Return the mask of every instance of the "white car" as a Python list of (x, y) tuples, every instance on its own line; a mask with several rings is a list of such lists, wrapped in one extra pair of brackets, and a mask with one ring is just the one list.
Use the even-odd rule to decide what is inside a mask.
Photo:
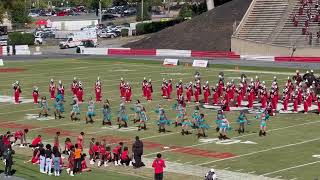
[(39, 17), (39, 14), (35, 13), (29, 13), (28, 16), (33, 17)]
[(113, 38), (117, 37), (117, 34), (115, 32), (102, 30), (102, 31), (99, 32), (98, 35), (100, 38)]

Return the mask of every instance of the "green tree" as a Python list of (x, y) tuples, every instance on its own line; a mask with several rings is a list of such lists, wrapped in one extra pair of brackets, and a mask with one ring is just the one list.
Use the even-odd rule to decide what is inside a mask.
[(2, 5), (0, 5), (0, 23), (2, 23), (6, 12)]
[[(136, 19), (137, 21), (141, 21), (150, 20), (151, 18), (151, 11), (152, 7), (149, 0), (143, 0), (143, 13), (141, 11), (142, 7), (142, 2), (139, 2), (137, 8), (137, 14)], [(142, 13), (143, 14), (143, 18), (142, 15)]]
[(12, 8), (7, 11), (9, 12), (12, 22), (15, 23), (20, 23), (22, 24), (31, 22), (31, 18), (28, 16), (27, 7), (26, 9), (26, 5), (23, 1), (17, 0), (19, 1), (14, 1), (13, 4)]

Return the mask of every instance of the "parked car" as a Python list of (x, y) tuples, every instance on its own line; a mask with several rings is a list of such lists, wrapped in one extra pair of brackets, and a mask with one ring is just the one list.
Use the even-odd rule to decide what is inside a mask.
[(0, 36), (0, 46), (7, 46), (8, 42), (8, 36)]
[(28, 15), (28, 16), (33, 17), (39, 17), (39, 14), (38, 13), (34, 13), (30, 12)]
[(103, 38), (116, 38), (118, 35), (116, 32), (112, 31), (103, 30), (98, 33), (98, 37)]

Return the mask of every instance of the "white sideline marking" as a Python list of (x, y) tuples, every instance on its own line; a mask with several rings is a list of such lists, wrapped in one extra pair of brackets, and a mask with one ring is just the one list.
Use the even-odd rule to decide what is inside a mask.
[(260, 175), (261, 176), (265, 176), (273, 174), (280, 172), (281, 172), (289, 170), (298, 168), (314, 164), (319, 163), (320, 161), (316, 161), (308, 163), (295, 166), (294, 166), (287, 168), (271, 172)]
[(296, 143), (287, 144), (287, 145), (278, 146), (271, 148), (266, 149), (258, 151), (256, 151), (240, 155), (238, 155), (236, 156), (223, 159), (216, 160), (198, 164), (196, 164), (200, 166), (202, 165), (211, 164), (211, 163), (223, 161), (237, 158), (248, 156), (264, 152), (268, 152), (268, 151), (280, 149), (289, 147), (303, 144), (311, 142), (320, 140), (320, 138), (314, 138), (316, 139), (306, 140), (308, 141), (303, 141)]
[(248, 172), (248, 174), (252, 174), (256, 172), (257, 171), (250, 171), (252, 172)]
[(230, 169), (230, 167), (226, 167), (226, 168), (223, 169), (226, 170)]
[(319, 158), (320, 158), (320, 155), (312, 155), (312, 157)]
[[(276, 131), (290, 128), (299, 126), (303, 126), (309, 124), (319, 123), (320, 121), (313, 121), (315, 122), (310, 122), (298, 124), (290, 126), (282, 127), (283, 128), (272, 129), (266, 132)], [(148, 154), (144, 155), (145, 156), (156, 155), (154, 154), (168, 152), (180, 149), (182, 148), (174, 148), (176, 149), (165, 150), (161, 151)], [(212, 142), (209, 142), (205, 143), (200, 143), (192, 145), (182, 147), (185, 148), (195, 147), (199, 146), (214, 143)], [(248, 136), (257, 135), (257, 133), (252, 133), (250, 134), (249, 134), (233, 137), (233, 139), (238, 138), (240, 138)]]

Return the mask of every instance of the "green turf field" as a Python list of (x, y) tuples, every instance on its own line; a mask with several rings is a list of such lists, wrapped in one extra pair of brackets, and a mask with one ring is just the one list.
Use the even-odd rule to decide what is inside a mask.
[[(181, 79), (185, 83), (192, 81), (196, 70), (200, 72), (203, 80), (207, 80), (212, 84), (217, 82), (218, 73), (223, 71), (227, 80), (235, 79), (236, 83), (240, 74), (244, 73), (251, 77), (259, 76), (260, 80), (264, 80), (270, 86), (274, 75), (276, 75), (281, 89), (285, 84), (289, 72), (294, 75), (295, 69), (289, 69), (242, 67), (237, 70), (232, 65), (213, 65), (209, 68), (203, 69), (198, 69), (181, 65), (177, 67), (164, 67), (158, 62), (116, 59), (67, 59), (63, 60), (49, 60), (26, 62), (19, 61), (13, 62), (4, 61), (5, 66), (0, 68), (0, 96), (12, 96), (11, 84), (18, 80), (22, 88), (22, 96), (26, 99), (32, 99), (33, 86), (39, 86), (40, 95), (49, 97), (48, 86), (51, 77), (56, 82), (61, 79), (66, 89), (65, 118), (61, 120), (50, 120), (40, 121), (27, 118), (27, 114), (38, 114), (39, 109), (37, 105), (30, 103), (15, 105), (11, 103), (0, 103), (0, 134), (9, 130), (14, 131), (28, 126), (31, 131), (27, 134), (30, 140), (40, 133), (45, 141), (52, 143), (55, 131), (61, 131), (60, 144), (64, 141), (65, 137), (71, 137), (73, 143), (81, 130), (85, 132), (85, 144), (88, 144), (90, 138), (105, 139), (112, 144), (124, 140), (126, 145), (130, 146), (135, 136), (139, 135), (145, 143), (145, 158), (153, 158), (157, 152), (161, 152), (168, 162), (176, 162), (227, 170), (230, 171), (275, 177), (282, 179), (312, 179), (320, 177), (318, 170), (320, 159), (311, 156), (319, 154), (318, 149), (320, 141), (319, 135), (320, 119), (318, 114), (311, 113), (307, 114), (283, 114), (272, 117), (268, 125), (269, 130), (266, 137), (259, 137), (257, 133), (259, 129), (259, 122), (253, 121), (247, 128), (248, 132), (241, 136), (234, 130), (228, 133), (232, 139), (231, 143), (225, 144), (209, 140), (218, 136), (214, 128), (209, 129), (207, 141), (199, 140), (194, 133), (187, 136), (181, 136), (180, 129), (173, 126), (168, 128), (171, 132), (159, 134), (156, 127), (157, 115), (154, 111), (158, 103), (162, 103), (170, 119), (174, 120), (177, 113), (171, 107), (174, 101), (169, 102), (160, 98), (162, 78), (172, 78), (175, 83)], [(109, 99), (113, 113), (113, 122), (115, 123), (120, 102), (119, 91), (119, 82), (121, 77), (130, 82), (133, 89), (133, 100), (141, 99), (151, 120), (147, 124), (148, 130), (138, 132), (136, 126), (130, 121), (128, 130), (121, 130), (101, 127), (101, 121), (102, 115), (101, 104), (96, 104), (96, 123), (87, 125), (84, 121), (88, 97), (94, 97), (94, 83), (99, 75), (102, 81), (103, 99)], [(83, 82), (86, 103), (81, 105), (81, 122), (71, 122), (69, 117), (71, 97), (70, 86), (74, 76)], [(112, 172), (104, 173), (101, 169), (82, 176), (83, 179), (92, 178), (101, 179), (105, 176), (114, 177), (113, 179), (124, 179), (129, 176), (133, 179), (152, 178), (152, 170), (137, 172), (120, 168), (112, 168)], [(45, 176), (35, 173), (37, 168), (26, 165), (22, 161), (31, 157), (31, 151), (18, 150), (19, 158), (16, 169), (18, 170), (17, 175), (29, 179), (40, 179)], [(152, 78), (154, 91), (152, 102), (147, 102), (142, 98), (141, 85), (142, 77)], [(210, 125), (214, 127), (216, 112), (208, 109), (201, 109)], [(231, 112), (226, 114), (234, 129), (238, 127), (236, 120), (239, 112)], [(202, 179), (181, 174), (168, 173), (168, 179), (191, 178), (189, 179)], [(24, 68), (23, 72), (1, 72), (1, 68)], [(127, 105), (127, 111), (131, 120), (134, 114), (129, 107), (133, 107), (133, 103)], [(192, 114), (195, 104), (191, 102), (188, 106), (188, 114)], [(53, 101), (50, 99), (50, 106), (53, 110)], [(254, 119), (254, 115), (248, 115), (249, 119)], [(230, 154), (225, 158), (220, 158), (224, 154)], [(130, 174), (117, 174), (116, 170), (121, 173), (125, 172)], [(252, 143), (246, 144), (246, 140)], [(175, 98), (175, 88), (173, 94)], [(25, 166), (27, 170), (22, 170)]]

